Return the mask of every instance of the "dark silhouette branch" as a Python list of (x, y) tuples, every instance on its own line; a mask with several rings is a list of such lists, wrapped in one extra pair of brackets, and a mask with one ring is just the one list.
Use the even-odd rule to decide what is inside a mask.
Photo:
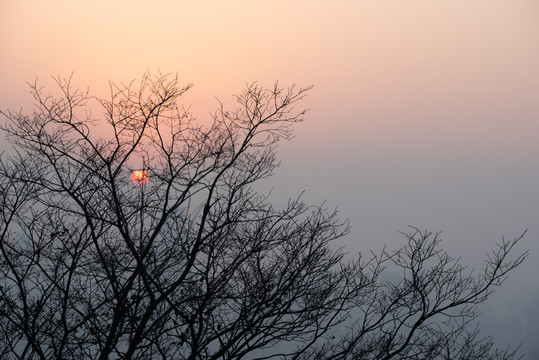
[[(177, 76), (146, 73), (138, 86), (110, 83), (110, 99), (95, 99), (86, 91), (73, 90), (71, 77), (54, 79), (60, 95), (47, 94), (37, 81), (29, 85), (37, 106), (32, 116), (5, 111), (1, 128), (12, 146), (13, 156), (0, 155), (0, 255), (0, 357), (10, 359), (142, 359), (457, 359), (509, 359), (516, 356), (514, 349), (496, 350), (490, 338), (480, 337), (475, 327), (476, 305), (484, 301), (525, 258), (527, 253), (513, 255), (517, 241), (502, 241), (488, 257), (483, 271), (468, 269), (441, 249), (439, 235), (413, 228), (404, 235), (408, 244), (397, 251), (347, 260), (343, 251), (333, 247), (334, 241), (349, 233), (349, 224), (323, 206), (307, 206), (299, 195), (282, 209), (274, 209), (269, 195), (256, 192), (252, 185), (271, 176), (279, 164), (275, 153), (278, 140), (292, 138), (292, 126), (303, 119), (305, 111), (293, 109), (310, 88), (281, 88), (278, 84), (267, 90), (254, 83), (236, 97), (237, 109), (229, 110), (220, 102), (208, 125), (197, 124), (187, 108), (180, 105), (181, 96), (193, 85), (181, 86)], [(129, 179), (141, 161), (150, 182), (134, 185)], [(397, 282), (385, 282), (380, 279), (386, 268), (399, 269), (403, 278)], [(103, 108), (103, 121), (97, 120), (86, 110), (94, 100)]]

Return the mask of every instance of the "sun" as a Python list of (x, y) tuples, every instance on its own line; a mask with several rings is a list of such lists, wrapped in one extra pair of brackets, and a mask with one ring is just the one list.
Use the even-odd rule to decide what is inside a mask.
[(131, 175), (131, 179), (132, 183), (136, 186), (140, 186), (146, 184), (149, 180), (149, 176), (147, 172), (143, 170), (134, 170)]

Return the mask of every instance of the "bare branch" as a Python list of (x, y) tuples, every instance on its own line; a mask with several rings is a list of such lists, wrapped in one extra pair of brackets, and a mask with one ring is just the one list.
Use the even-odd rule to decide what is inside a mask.
[[(54, 78), (58, 95), (49, 94), (36, 81), (29, 85), (37, 106), (32, 115), (2, 111), (5, 121), (0, 127), (13, 146), (13, 156), (0, 155), (0, 286), (0, 358), (17, 359), (243, 359), (509, 359), (517, 355), (513, 349), (495, 350), (489, 337), (481, 337), (475, 327), (476, 307), (526, 258), (527, 252), (513, 256), (521, 236), (510, 242), (504, 240), (489, 254), (483, 270), (476, 272), (450, 256), (440, 246), (440, 235), (414, 228), (403, 234), (408, 244), (399, 250), (346, 261), (342, 250), (334, 248), (333, 241), (349, 234), (349, 224), (323, 206), (307, 206), (299, 195), (282, 209), (274, 209), (267, 194), (257, 193), (251, 185), (271, 176), (279, 163), (275, 153), (279, 140), (292, 138), (294, 124), (301, 122), (306, 111), (293, 109), (312, 87), (303, 88), (274, 86), (268, 89), (252, 83), (236, 98), (236, 109), (229, 110), (222, 102), (206, 127), (197, 122), (180, 100), (192, 85), (181, 86), (178, 76), (146, 73), (139, 83), (110, 84), (110, 98), (96, 99), (72, 87), (72, 78)], [(387, 268), (398, 269), (403, 276), (399, 282), (383, 282), (381, 276)], [(87, 109), (93, 100), (103, 108), (103, 120), (96, 120)], [(133, 170), (143, 170), (149, 181), (130, 181)]]

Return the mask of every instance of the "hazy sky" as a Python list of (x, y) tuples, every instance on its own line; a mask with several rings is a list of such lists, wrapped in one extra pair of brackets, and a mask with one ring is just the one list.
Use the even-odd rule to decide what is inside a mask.
[(403, 244), (397, 230), (405, 230), (408, 225), (442, 231), (446, 248), (473, 266), (480, 266), (479, 259), (504, 236), (509, 239), (530, 228), (522, 247), (532, 250), (529, 258), (485, 308), (484, 326), (504, 343), (525, 341), (525, 352), (531, 351), (538, 328), (539, 278), (539, 0), (449, 0), (257, 1), (16, 1), (0, 0), (0, 108), (32, 110), (26, 82), (39, 77), (47, 85), (51, 75), (74, 76), (75, 85), (88, 86), (94, 95), (106, 96), (107, 81), (128, 81), (140, 77), (147, 70), (177, 73), (187, 82), (195, 84), (185, 102), (202, 121), (216, 105), (215, 96), (227, 102), (252, 81), (271, 87), (276, 79), (283, 85), (315, 86), (303, 104), (310, 109), (305, 122), (296, 127), (296, 138), (280, 147), (283, 165), (269, 184), (282, 199), (307, 189), (306, 200), (317, 203), (326, 200), (329, 207), (339, 206), (342, 216), (351, 220), (353, 232), (343, 243), (353, 252)]

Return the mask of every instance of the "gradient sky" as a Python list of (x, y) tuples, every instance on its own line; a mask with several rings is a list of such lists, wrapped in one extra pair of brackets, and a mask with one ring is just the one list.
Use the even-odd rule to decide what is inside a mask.
[(538, 0), (454, 0), (256, 1), (51, 1), (0, 1), (0, 108), (31, 111), (31, 100), (25, 82), (38, 78), (50, 85), (50, 76), (74, 74), (75, 85), (89, 88), (94, 95), (106, 96), (107, 82), (139, 79), (146, 70), (178, 73), (185, 82), (196, 84), (184, 101), (202, 121), (216, 105), (215, 96), (231, 104), (231, 95), (239, 92), (253, 80), (270, 87), (276, 79), (283, 85), (315, 86), (303, 104), (310, 109), (305, 122), (296, 127), (296, 138), (280, 147), (283, 165), (267, 187), (274, 187), (278, 202), (305, 189), (307, 201), (339, 207), (342, 216), (351, 220), (354, 232), (342, 242), (351, 253), (403, 245), (403, 238), (396, 232), (410, 225), (442, 231), (446, 249), (476, 267), (485, 254), (503, 236), (510, 239), (529, 229), (521, 249), (530, 249), (531, 255), (486, 306), (481, 325), (494, 332), (501, 344), (524, 342), (525, 353), (539, 348), (534, 341), (539, 321), (539, 225), (539, 4)]

